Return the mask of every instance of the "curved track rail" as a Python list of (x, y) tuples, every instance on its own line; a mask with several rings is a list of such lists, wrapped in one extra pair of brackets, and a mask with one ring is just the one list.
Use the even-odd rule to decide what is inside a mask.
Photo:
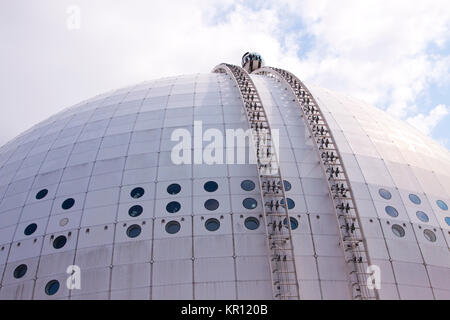
[(251, 140), (253, 144), (258, 171), (261, 196), (264, 205), (262, 206), (267, 242), (267, 246), (271, 277), (272, 289), (274, 299), (287, 300), (300, 300), (292, 237), (290, 220), (285, 192), (284, 181), (282, 177), (271, 130), (266, 113), (259, 95), (254, 84), (247, 71), (240, 67), (228, 64), (220, 64), (212, 72), (228, 74), (233, 80), (240, 92), (249, 126), (252, 133)]
[(271, 67), (264, 67), (254, 71), (253, 73), (273, 77), (285, 83), (292, 91), (296, 98), (299, 105), (308, 130), (315, 143), (315, 148), (319, 155), (321, 166), (328, 181), (329, 193), (334, 203), (335, 211), (339, 227), (340, 241), (347, 267), (352, 299), (359, 300), (368, 300), (379, 299), (378, 291), (369, 287), (372, 283), (371, 273), (368, 268), (371, 264), (366, 242), (362, 228), (360, 218), (348, 176), (335, 140), (324, 116), (313, 96), (302, 82), (291, 73), (285, 70)]

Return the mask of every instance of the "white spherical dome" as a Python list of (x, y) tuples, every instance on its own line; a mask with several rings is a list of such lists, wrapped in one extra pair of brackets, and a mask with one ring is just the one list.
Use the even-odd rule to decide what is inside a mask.
[[(172, 151), (178, 142), (171, 139), (174, 130), (184, 129), (193, 134), (191, 149), (195, 155), (195, 122), (201, 121), (203, 130), (214, 129), (226, 136), (226, 129), (249, 129), (240, 94), (231, 78), (224, 74), (211, 73), (165, 78), (103, 94), (69, 108), (35, 126), (0, 149), (0, 299), (272, 299), (271, 274), (269, 266), (264, 221), (260, 208), (264, 205), (259, 189), (257, 166), (251, 163), (195, 164), (173, 164)], [(381, 269), (380, 299), (450, 299), (450, 211), (450, 156), (448, 151), (407, 125), (360, 101), (313, 86), (308, 86), (325, 116), (337, 142), (352, 186), (372, 263)], [(287, 195), (300, 299), (351, 299), (342, 250), (339, 246), (339, 229), (325, 176), (295, 97), (282, 82), (262, 75), (251, 75), (267, 112), (272, 129), (279, 132), (279, 160)], [(69, 288), (66, 284), (69, 266), (79, 266), (81, 288)]]

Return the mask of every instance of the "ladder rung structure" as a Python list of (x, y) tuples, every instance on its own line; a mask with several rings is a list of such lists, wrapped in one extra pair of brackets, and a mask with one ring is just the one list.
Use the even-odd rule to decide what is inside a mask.
[(364, 300), (379, 299), (378, 291), (367, 288), (367, 281), (371, 275), (367, 273), (370, 260), (364, 235), (350, 183), (335, 140), (325, 118), (313, 96), (306, 87), (299, 79), (289, 72), (281, 69), (269, 67), (264, 67), (254, 71), (253, 73), (268, 76), (284, 82), (292, 91), (296, 97), (302, 113), (302, 117), (309, 131), (310, 136), (315, 143), (315, 147), (320, 159), (321, 166), (328, 182), (330, 196), (333, 201), (339, 229), (340, 241), (348, 271), (348, 278), (353, 299)]
[(266, 240), (273, 295), (274, 299), (287, 300), (300, 300), (291, 228), (290, 219), (288, 211), (284, 185), (277, 156), (273, 142), (271, 130), (266, 113), (259, 95), (255, 86), (247, 71), (240, 67), (228, 64), (220, 64), (212, 72), (228, 74), (233, 80), (240, 92), (248, 123), (252, 131), (252, 141), (257, 162), (260, 192), (263, 203), (262, 208), (265, 226)]

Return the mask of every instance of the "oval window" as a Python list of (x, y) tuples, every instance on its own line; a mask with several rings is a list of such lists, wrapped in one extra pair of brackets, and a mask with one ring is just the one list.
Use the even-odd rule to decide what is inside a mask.
[(247, 198), (243, 200), (243, 206), (247, 209), (252, 210), (256, 208), (257, 206), (257, 201), (255, 199), (251, 198)]
[[(287, 198), (288, 208), (289, 209), (293, 209), (295, 207), (295, 203), (291, 198)], [(283, 206), (284, 204), (284, 199), (283, 198), (280, 202)]]
[(249, 180), (245, 180), (241, 182), (241, 189), (245, 191), (251, 191), (255, 189), (255, 183), (253, 181)]
[(204, 190), (208, 192), (215, 192), (218, 188), (218, 184), (214, 181), (209, 181), (204, 184)]
[(59, 281), (55, 280), (52, 280), (48, 282), (45, 287), (45, 293), (50, 296), (56, 294), (59, 289), (60, 286)]
[(421, 204), (421, 200), (420, 199), (417, 195), (413, 194), (410, 194), (409, 197), (410, 201), (417, 205)]
[(219, 202), (217, 200), (213, 199), (210, 199), (206, 201), (204, 205), (207, 210), (213, 211), (219, 208)]
[(445, 222), (448, 223), (446, 224), (450, 226), (450, 217), (446, 217), (445, 220)]
[(175, 213), (179, 211), (181, 208), (181, 206), (179, 202), (173, 201), (166, 205), (166, 208), (167, 212), (171, 213)]
[(426, 229), (424, 231), (424, 236), (428, 241), (432, 242), (436, 242), (437, 238), (435, 234), (432, 230)]
[(429, 222), (429, 218), (427, 214), (422, 211), (417, 211), (416, 214), (417, 217), (420, 221), (425, 222)]
[(172, 195), (174, 195), (178, 194), (181, 190), (181, 186), (178, 184), (172, 184), (167, 187), (167, 192)]
[(62, 204), (62, 208), (65, 210), (69, 210), (68, 209), (72, 208), (75, 203), (75, 200), (72, 198), (68, 198), (70, 199), (66, 199)]
[(389, 216), (394, 217), (398, 217), (399, 213), (398, 212), (394, 207), (390, 206), (386, 206), (385, 209), (385, 211)]
[(250, 230), (254, 230), (258, 229), (258, 228), (260, 224), (258, 219), (254, 217), (249, 217), (245, 219), (244, 224), (246, 228)]
[(135, 238), (139, 236), (141, 233), (141, 227), (139, 225), (135, 224), (130, 226), (129, 226), (126, 232), (127, 236), (131, 238)]
[(219, 229), (220, 225), (220, 221), (214, 218), (210, 218), (212, 219), (208, 219), (205, 223), (205, 226), (207, 230), (211, 231), (215, 231)]
[(442, 211), (446, 211), (448, 210), (448, 206), (445, 202), (441, 200), (437, 200), (436, 202), (440, 209), (444, 210)]
[(67, 242), (67, 238), (64, 236), (58, 236), (53, 242), (53, 246), (55, 249), (59, 249), (65, 246), (66, 242)]
[(139, 205), (135, 205), (130, 208), (128, 212), (131, 217), (137, 217), (141, 215), (143, 211), (143, 207)]
[(135, 199), (141, 198), (144, 195), (145, 191), (143, 188), (139, 187), (136, 188), (135, 188), (130, 192), (130, 196)]
[(400, 225), (396, 224), (395, 223), (392, 227), (392, 230), (394, 234), (398, 237), (404, 237), (405, 235), (405, 230)]
[(28, 236), (34, 233), (37, 229), (37, 225), (36, 223), (32, 223), (30, 224), (25, 228), (24, 233), (27, 237)]
[[(298, 223), (297, 219), (293, 218), (295, 217), (290, 217), (290, 222), (291, 230), (295, 230), (297, 229), (299, 224)], [(284, 225), (287, 226), (287, 219), (285, 218), (283, 222)]]
[(26, 274), (27, 270), (27, 265), (23, 264), (21, 264), (15, 268), (14, 273), (13, 271), (14, 278), (19, 279), (21, 278)]
[(171, 221), (167, 223), (165, 227), (166, 232), (170, 234), (176, 234), (181, 229), (181, 225), (176, 221)]
[(383, 199), (390, 200), (392, 197), (392, 195), (388, 190), (384, 189), (379, 189), (379, 194)]
[(35, 197), (36, 197), (37, 201), (38, 200), (42, 199), (47, 196), (48, 192), (48, 190), (47, 189), (43, 189), (41, 190), (37, 193)]
[(292, 187), (289, 181), (285, 180), (282, 182), (284, 183), (284, 187), (286, 192), (291, 190)]

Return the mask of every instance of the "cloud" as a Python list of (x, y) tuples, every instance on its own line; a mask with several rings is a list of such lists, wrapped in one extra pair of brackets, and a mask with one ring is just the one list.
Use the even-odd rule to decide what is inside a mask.
[[(267, 64), (289, 69), (305, 81), (352, 95), (378, 106), (401, 118), (412, 118), (423, 109), (416, 101), (433, 84), (447, 85), (450, 81), (450, 57), (442, 51), (448, 43), (450, 35), (450, 3), (446, 0), (422, 1), (388, 0), (324, 0), (234, 1), (230, 0), (150, 1), (139, 0), (119, 1), (100, 0), (94, 1), (83, 0), (39, 1), (16, 0), (0, 3), (0, 36), (0, 69), (5, 71), (0, 74), (0, 94), (3, 106), (11, 106), (8, 119), (0, 117), (0, 144), (7, 141), (39, 120), (43, 120), (63, 108), (102, 92), (151, 79), (186, 73), (208, 72), (220, 62), (238, 63), (243, 53), (250, 50), (261, 52)], [(66, 29), (67, 7), (75, 4), (81, 8), (81, 29), (72, 31)]]
[[(279, 56), (281, 52), (279, 41), (274, 35), (279, 21), (275, 11), (268, 9), (253, 10), (239, 2), (198, 0), (192, 1), (105, 1), (47, 1), (31, 2), (24, 0), (19, 0), (12, 2), (0, 2), (0, 36), (2, 40), (0, 47), (0, 87), (1, 105), (9, 108), (9, 117), (0, 117), (0, 145), (39, 121), (43, 120), (64, 108), (100, 93), (130, 85), (147, 80), (186, 73), (209, 72), (220, 62), (240, 62), (242, 54), (249, 50), (256, 50), (271, 56)], [(66, 8), (75, 4), (80, 7), (81, 25), (79, 30), (67, 30), (66, 25), (67, 15)]]
[[(450, 107), (440, 104), (434, 108), (427, 114), (420, 113), (413, 117), (407, 119), (407, 122), (415, 127), (423, 133), (427, 135), (430, 135), (434, 127), (447, 116), (450, 112)], [(441, 141), (445, 142), (445, 138)]]
[(296, 12), (304, 22), (305, 32), (314, 38), (314, 46), (297, 64), (296, 69), (303, 72), (305, 76), (318, 84), (354, 95), (387, 110), (392, 115), (403, 118), (411, 115), (417, 97), (435, 83), (448, 82), (450, 71), (450, 62), (447, 56), (431, 52), (430, 47), (442, 48), (450, 39), (450, 4), (447, 0), (425, 1), (353, 0), (334, 1), (318, 0), (285, 0), (283, 4), (290, 8), (289, 12)]

